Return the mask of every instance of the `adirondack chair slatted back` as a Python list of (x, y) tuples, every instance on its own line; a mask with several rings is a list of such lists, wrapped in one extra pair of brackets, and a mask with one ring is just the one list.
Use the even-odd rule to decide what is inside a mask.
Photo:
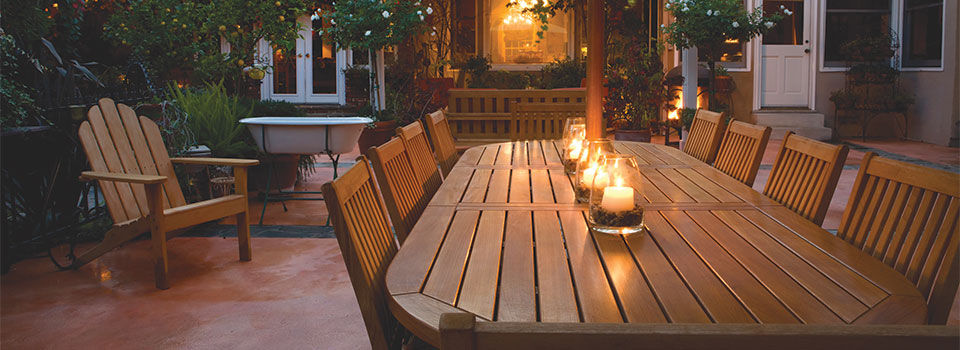
[(417, 176), (419, 181), (424, 184), (424, 191), (428, 197), (432, 198), (440, 186), (442, 180), (438, 166), (428, 142), (426, 134), (420, 121), (416, 121), (408, 125), (397, 129), (397, 135), (402, 141), (410, 157), (414, 171)]
[(708, 164), (713, 162), (720, 144), (723, 134), (723, 129), (722, 125), (723, 117), (723, 113), (718, 113), (703, 109), (698, 109), (690, 129), (688, 139), (685, 143), (683, 150), (686, 153)]
[(563, 103), (565, 104), (541, 103), (528, 104), (524, 103), (517, 103), (511, 113), (512, 140), (558, 139), (562, 137), (564, 122), (568, 117), (584, 117), (586, 113), (586, 108), (584, 104)]
[(930, 323), (944, 324), (958, 288), (958, 241), (960, 237), (958, 221), (960, 214), (960, 174), (933, 169), (880, 157), (871, 152), (864, 156), (857, 178), (838, 231), (838, 237), (868, 253), (900, 272), (916, 285), (922, 294), (927, 298)]
[(758, 171), (771, 131), (771, 127), (759, 126), (745, 123), (738, 121), (733, 121), (728, 127), (714, 164), (716, 168), (748, 185), (752, 186)]
[(795, 211), (818, 225), (822, 224), (837, 184), (848, 150), (847, 146), (839, 145), (835, 146), (800, 136), (787, 132), (764, 189), (764, 194)]
[(397, 343), (398, 334), (397, 330), (398, 324), (388, 307), (385, 277), (387, 269), (398, 249), (394, 236), (382, 208), (382, 203), (374, 182), (372, 173), (366, 158), (361, 155), (355, 165), (339, 178), (322, 186), (326, 203), (349, 276), (358, 301), (373, 349), (393, 349)]
[(424, 121), (435, 153), (444, 176), (448, 175), (459, 158), (456, 147), (456, 144), (451, 132), (449, 123), (446, 117), (446, 108), (435, 111), (425, 116)]
[(373, 147), (367, 151), (367, 155), (370, 159), (392, 222), (396, 231), (399, 242), (402, 244), (410, 231), (424, 210), (430, 198), (425, 195), (423, 183), (419, 181), (413, 170), (409, 155), (400, 139), (395, 137), (378, 147)]
[[(159, 175), (168, 177), (163, 186), (163, 202), (164, 208), (178, 207), (186, 204), (160, 133), (159, 127), (151, 120), (145, 117), (137, 117), (136, 113), (128, 106), (114, 103), (112, 99), (104, 98), (88, 111), (88, 121), (83, 122), (79, 129), (79, 137), (92, 169), (96, 171), (131, 174)], [(105, 181), (99, 181), (100, 188), (108, 205), (109, 213), (116, 224), (136, 219), (149, 213), (144, 185)]]

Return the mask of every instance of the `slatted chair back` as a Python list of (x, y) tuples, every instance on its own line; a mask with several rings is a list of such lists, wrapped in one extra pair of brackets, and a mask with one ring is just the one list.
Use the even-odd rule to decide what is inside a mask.
[(397, 322), (389, 311), (385, 283), (386, 271), (398, 248), (382, 207), (379, 194), (374, 182), (370, 167), (365, 157), (361, 156), (353, 167), (337, 179), (322, 186), (324, 197), (339, 244), (373, 349), (391, 349), (398, 348), (400, 334)]
[(433, 148), (442, 172), (443, 176), (447, 176), (459, 159), (455, 141), (452, 134), (448, 120), (446, 116), (446, 107), (425, 116), (423, 122), (426, 126)]
[[(166, 176), (167, 180), (163, 184), (163, 208), (184, 206), (186, 202), (161, 136), (159, 128), (150, 118), (137, 116), (133, 109), (123, 104), (117, 104), (109, 98), (103, 98), (88, 111), (88, 120), (82, 123), (78, 132), (80, 141), (93, 171), (116, 173)], [(144, 185), (120, 182), (97, 180), (104, 197), (111, 217), (116, 224), (133, 220), (149, 214), (147, 197)]]
[(900, 272), (915, 284), (928, 301), (929, 322), (944, 325), (958, 287), (958, 242), (960, 238), (958, 219), (960, 215), (960, 174), (939, 170), (879, 157), (870, 151), (864, 157), (838, 231), (838, 237), (870, 254)]
[(372, 147), (367, 151), (388, 211), (399, 241), (401, 245), (431, 199), (425, 195), (423, 183), (419, 181), (413, 170), (410, 157), (404, 146), (403, 141), (395, 137), (389, 141), (377, 147)]
[(564, 122), (568, 117), (584, 117), (586, 113), (585, 104), (565, 103), (561, 104), (547, 103), (516, 103), (511, 112), (511, 139), (518, 140), (557, 139), (562, 138)]
[(822, 224), (837, 184), (848, 150), (844, 145), (831, 145), (787, 132), (764, 189), (764, 194), (805, 217), (818, 225)]
[(722, 123), (724, 114), (702, 109), (698, 109), (688, 135), (688, 139), (685, 143), (683, 151), (688, 154), (706, 163), (712, 163), (717, 153), (723, 134), (724, 129)]
[(728, 127), (714, 164), (716, 168), (746, 184), (752, 186), (757, 174), (771, 131), (770, 127), (754, 125), (734, 120)]
[(644, 323), (549, 323), (493, 322), (477, 321), (475, 315), (464, 313), (444, 313), (440, 319), (440, 350), (480, 350), (549, 349), (553, 350), (582, 349), (602, 350), (625, 349), (643, 350), (698, 349), (734, 350), (757, 349), (800, 350), (822, 348), (851, 348), (876, 350), (913, 348), (928, 349), (954, 349), (960, 339), (960, 328), (953, 326), (909, 325), (822, 325), (800, 324), (666, 324)]
[(419, 182), (423, 183), (424, 188), (424, 192), (430, 199), (436, 193), (442, 181), (437, 162), (432, 152), (421, 122), (416, 121), (408, 125), (397, 129), (397, 135), (401, 139), (410, 158), (415, 173)]

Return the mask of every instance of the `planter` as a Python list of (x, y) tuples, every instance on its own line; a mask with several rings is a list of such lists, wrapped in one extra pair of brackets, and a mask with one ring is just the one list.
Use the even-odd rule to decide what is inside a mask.
[(272, 164), (274, 173), (271, 178), (270, 191), (273, 192), (279, 189), (289, 189), (296, 183), (298, 166), (300, 156), (293, 154), (279, 154), (261, 158), (259, 165), (250, 168), (248, 184), (248, 189), (262, 192), (266, 191), (267, 178)]
[(374, 123), (372, 127), (364, 128), (358, 141), (359, 149), (362, 154), (369, 148), (378, 146), (390, 140), (396, 133), (397, 122), (394, 119), (389, 121), (379, 121)]
[(299, 117), (258, 117), (241, 119), (240, 123), (245, 124), (256, 142), (260, 150), (272, 154), (320, 154), (329, 151), (334, 154), (342, 154), (352, 151), (365, 125), (371, 122), (370, 118), (354, 117), (319, 117), (315, 118)]
[(734, 87), (732, 79), (730, 76), (717, 76), (715, 81), (715, 85), (716, 91), (721, 92), (726, 92), (733, 91)]
[(651, 138), (651, 133), (649, 129), (642, 130), (614, 130), (614, 139), (620, 141), (646, 142), (650, 142)]

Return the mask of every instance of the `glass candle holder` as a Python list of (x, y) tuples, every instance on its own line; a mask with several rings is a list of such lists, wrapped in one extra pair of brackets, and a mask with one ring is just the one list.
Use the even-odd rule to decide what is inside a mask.
[[(563, 138), (561, 142), (562, 147), (561, 151), (563, 164), (565, 169), (568, 174), (573, 174), (576, 169), (576, 162), (580, 157), (585, 137), (585, 125), (581, 118), (569, 118), (565, 127)], [(581, 121), (575, 121), (578, 119)]]
[(585, 142), (580, 159), (578, 159), (575, 178), (575, 184), (576, 196), (579, 202), (587, 203), (589, 199), (590, 191), (594, 184), (594, 179), (600, 171), (600, 158), (608, 154), (614, 154), (615, 150), (611, 141), (606, 139), (596, 139)]
[(590, 193), (588, 222), (592, 230), (603, 233), (614, 234), (630, 234), (640, 232), (644, 229), (643, 209), (641, 191), (643, 179), (637, 165), (635, 157), (621, 154), (608, 154), (602, 157)]

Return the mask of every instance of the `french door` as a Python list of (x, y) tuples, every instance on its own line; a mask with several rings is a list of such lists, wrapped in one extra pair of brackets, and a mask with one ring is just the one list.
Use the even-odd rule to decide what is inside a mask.
[(260, 45), (260, 52), (264, 53), (272, 69), (264, 79), (261, 97), (265, 99), (280, 100), (295, 103), (304, 103), (345, 104), (345, 87), (343, 70), (348, 64), (348, 51), (339, 49), (333, 42), (319, 35), (318, 30), (330, 25), (321, 18), (312, 19), (308, 16), (303, 16), (298, 19), (304, 29), (300, 33), (301, 38), (296, 40), (296, 48), (294, 52), (287, 52), (274, 47), (264, 40)]

